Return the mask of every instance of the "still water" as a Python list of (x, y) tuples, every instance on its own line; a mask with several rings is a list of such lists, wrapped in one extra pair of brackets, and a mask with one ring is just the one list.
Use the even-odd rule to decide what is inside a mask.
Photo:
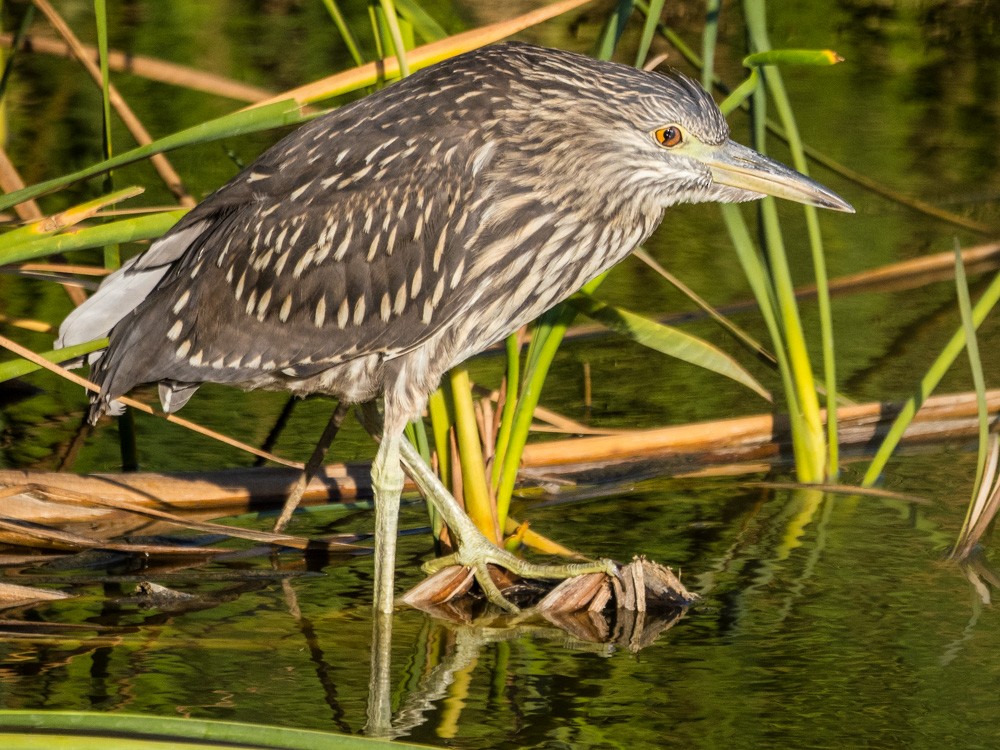
[[(395, 728), (411, 740), (461, 747), (1000, 747), (996, 710), (1000, 679), (1000, 617), (989, 601), (997, 582), (990, 545), (974, 570), (943, 561), (959, 527), (974, 473), (974, 449), (950, 444), (902, 456), (888, 469), (887, 486), (918, 498), (908, 502), (754, 486), (753, 480), (788, 478), (783, 469), (734, 479), (652, 480), (620, 484), (585, 502), (521, 502), (515, 511), (544, 533), (587, 553), (627, 560), (639, 552), (676, 568), (703, 599), (647, 647), (585, 643), (540, 620), (452, 625), (406, 609), (395, 615), (389, 688)], [(354, 733), (363, 731), (369, 697), (371, 559), (364, 557), (318, 560), (237, 553), (198, 567), (88, 555), (42, 565), (9, 565), (5, 581), (58, 584), (77, 598), (7, 613), (0, 644), (0, 706), (5, 708), (86, 709), (249, 721)], [(833, 47), (848, 61), (833, 69), (789, 69), (784, 76), (806, 140), (833, 158), (898, 190), (985, 223), (1000, 224), (1000, 6), (995, 2), (866, 3), (825, 1), (772, 3), (770, 34), (776, 47)], [(194, 65), (279, 91), (346, 65), (321, 3), (135, 3), (116, 8), (111, 46)], [(765, 411), (766, 405), (726, 382), (669, 362), (637, 346), (606, 337), (566, 344), (546, 389), (545, 404), (598, 426), (641, 427)], [(953, 287), (948, 281), (920, 288), (857, 294), (834, 300), (841, 388), (857, 401), (904, 397), (958, 324)], [(11, 88), (10, 152), (30, 183), (99, 159), (99, 100), (77, 69), (62, 59), (26, 58)], [(115, 470), (119, 461), (113, 426), (76, 440), (84, 403), (79, 390), (40, 375), (2, 403), (2, 466), (40, 469)], [(967, 247), (989, 239), (904, 209), (824, 169), (814, 175), (856, 205), (858, 216), (821, 216), (832, 276), (950, 249), (955, 236)], [(741, 300), (748, 294), (714, 206), (672, 210), (648, 249), (716, 305)], [(241, 394), (209, 386), (186, 407), (184, 415), (254, 443), (262, 442), (285, 401), (277, 394)], [(147, 470), (192, 470), (249, 464), (248, 458), (156, 421), (139, 419), (140, 463)], [(162, 102), (139, 114), (155, 134), (165, 134), (233, 108), (229, 102), (123, 76), (120, 87), (137, 102)], [(179, 152), (171, 159), (199, 195), (222, 183), (274, 138), (264, 135)], [(626, 261), (601, 290), (609, 300), (653, 315), (690, 307), (637, 262)], [(52, 284), (2, 276), (0, 290), (4, 315), (56, 321), (70, 309), (64, 294)], [(372, 519), (365, 509), (323, 508), (298, 517), (292, 530), (303, 535), (370, 530)], [(320, 401), (302, 403), (275, 449), (286, 455), (306, 456), (329, 408)], [(583, 14), (572, 27), (554, 22), (524, 37), (587, 51), (598, 29), (598, 16)], [(718, 70), (728, 82), (739, 81), (743, 24), (728, 4), (722, 18)], [(496, 21), (497, 7), (469, 2), (427, 9), (451, 30)], [(404, 536), (398, 558), (400, 588), (416, 583), (430, 547), (426, 533)], [(139, 575), (194, 596), (172, 605), (151, 606), (133, 593)], [(799, 282), (809, 278), (800, 211), (783, 206), (790, 253), (801, 258)], [(701, 4), (678, 5), (667, 18), (698, 47)], [(995, 384), (1000, 328), (987, 320), (980, 339), (989, 383)], [(369, 457), (374, 449), (353, 427), (336, 445), (340, 459)], [(119, 184), (149, 184), (149, 202), (168, 202), (147, 167), (117, 174)], [(89, 3), (67, 3), (66, 15), (87, 39)], [(487, 357), (473, 367), (477, 381), (496, 384), (499, 362)], [(420, 530), (427, 518), (417, 503), (404, 507), (402, 528)], [(90, 196), (83, 188), (50, 198), (49, 211)], [(957, 367), (941, 390), (967, 390), (969, 375)], [(582, 405), (582, 363), (590, 365), (594, 402)], [(43, 350), (52, 338), (18, 332), (19, 340)], [(852, 461), (843, 480), (858, 482), (864, 463)], [(757, 316), (744, 314), (737, 321), (763, 336)], [(689, 330), (726, 344), (703, 322)], [(736, 116), (733, 131), (743, 140), (747, 124)], [(806, 325), (815, 326), (815, 311), (806, 304)], [(989, 277), (972, 277), (973, 294)]]

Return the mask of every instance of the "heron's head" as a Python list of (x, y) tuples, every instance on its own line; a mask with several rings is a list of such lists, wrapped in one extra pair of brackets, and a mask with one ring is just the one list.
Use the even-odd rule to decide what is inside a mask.
[(650, 74), (646, 91), (630, 97), (626, 109), (632, 129), (630, 140), (633, 153), (659, 175), (666, 205), (678, 202), (739, 202), (771, 196), (814, 206), (853, 213), (853, 207), (833, 192), (806, 176), (731, 139), (728, 126), (721, 112), (709, 94), (696, 83), (677, 71), (668, 75)]
[(817, 182), (731, 139), (725, 118), (709, 94), (700, 85), (681, 73), (658, 74), (560, 51), (536, 56), (533, 48), (519, 49), (527, 57), (522, 71), (543, 96), (532, 102), (530, 119), (518, 125), (526, 137), (548, 145), (547, 158), (567, 164), (613, 191), (644, 192), (649, 201), (663, 207), (685, 202), (740, 202), (771, 196), (850, 213), (854, 210), (847, 202)]

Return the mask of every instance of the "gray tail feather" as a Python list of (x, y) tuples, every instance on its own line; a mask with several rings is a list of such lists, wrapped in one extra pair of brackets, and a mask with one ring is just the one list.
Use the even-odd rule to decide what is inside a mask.
[(108, 387), (109, 375), (109, 369), (116, 369), (114, 365), (116, 358), (112, 349), (107, 354), (93, 363), (91, 373), (91, 380), (101, 387), (100, 393), (90, 393), (90, 405), (87, 420), (93, 426), (105, 412), (113, 415), (120, 415), (124, 410), (124, 404), (112, 398)]
[(143, 254), (132, 259), (106, 278), (95, 293), (66, 317), (61, 325), (55, 348), (61, 348), (89, 341), (106, 336), (115, 326), (144, 301), (167, 273), (171, 267), (203, 233), (209, 222), (203, 220), (166, 235), (155, 243)]
[(160, 401), (165, 412), (172, 413), (182, 408), (200, 386), (201, 382), (175, 380), (162, 368), (157, 366), (154, 352), (149, 350), (149, 342), (161, 340), (162, 336), (150, 335), (149, 329), (144, 323), (144, 316), (140, 313), (127, 318), (126, 323), (111, 330), (109, 346), (104, 355), (91, 366), (91, 380), (100, 387), (100, 392), (91, 394), (88, 421), (94, 425), (103, 414), (120, 415), (124, 410), (124, 405), (117, 399), (141, 383), (158, 382)]
[[(209, 224), (208, 220), (200, 220), (166, 235), (155, 243), (143, 254), (132, 259), (104, 280), (97, 292), (68, 315), (61, 325), (55, 348), (62, 348), (107, 336), (141, 304), (158, 285), (173, 265), (203, 233)], [(78, 367), (88, 360), (92, 366), (92, 378), (101, 388), (101, 393), (92, 395), (88, 419), (92, 425), (105, 412), (115, 415), (121, 414), (125, 407), (111, 396), (111, 392), (117, 390), (116, 396), (123, 394), (136, 383), (131, 383), (119, 391), (115, 376), (122, 364), (112, 345), (108, 349), (73, 360), (67, 367)], [(124, 356), (129, 356), (128, 344), (124, 344)], [(186, 398), (173, 400), (182, 405)]]

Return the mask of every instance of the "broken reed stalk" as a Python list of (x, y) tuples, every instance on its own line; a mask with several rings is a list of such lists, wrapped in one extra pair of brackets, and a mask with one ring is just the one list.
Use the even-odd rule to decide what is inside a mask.
[[(604, 437), (586, 437), (529, 445), (525, 451), (522, 469), (543, 469), (547, 475), (586, 473), (592, 481), (598, 481), (602, 473), (620, 480), (623, 464), (654, 459), (661, 474), (685, 475), (715, 465), (752, 460), (742, 470), (764, 471), (768, 465), (759, 462), (779, 455), (787, 436), (771, 414), (625, 433)], [(57, 472), (0, 471), (0, 486), (37, 485), (153, 506), (175, 512), (204, 512), (221, 516), (281, 502), (299, 473), (282, 467), (168, 474), (150, 473), (77, 475)], [(926, 401), (906, 433), (907, 441), (931, 441), (975, 436), (978, 425), (975, 393), (933, 396)], [(344, 502), (371, 495), (368, 463), (327, 465), (306, 489), (304, 500)], [(872, 403), (840, 407), (840, 445), (866, 446), (892, 422), (898, 405)], [(1000, 414), (1000, 391), (989, 391), (986, 397), (992, 421)]]
[[(108, 57), (109, 66), (112, 71), (129, 74), (154, 81), (248, 103), (260, 101), (273, 96), (272, 91), (186, 66), (146, 56), (127, 54), (120, 50), (110, 49)], [(43, 35), (32, 35), (25, 38), (21, 51), (64, 57), (74, 54), (74, 49), (67, 41)], [(94, 60), (98, 58), (97, 48), (81, 44), (77, 49), (89, 59)], [(0, 34), (0, 46), (10, 48), (13, 43), (13, 34)]]

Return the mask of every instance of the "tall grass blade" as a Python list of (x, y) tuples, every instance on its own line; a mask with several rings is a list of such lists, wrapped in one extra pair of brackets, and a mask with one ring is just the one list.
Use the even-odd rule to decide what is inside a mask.
[(494, 458), (491, 470), (491, 485), (495, 496), (511, 435), (518, 398), (520, 383), (520, 332), (516, 332), (507, 337), (505, 342), (506, 360), (505, 395), (500, 424), (495, 445)]
[[(952, 336), (919, 383), (916, 393), (904, 404), (878, 449), (862, 480), (862, 486), (869, 487), (877, 482), (886, 464), (898, 445), (903, 435), (919, 408), (934, 390), (966, 345), (966, 329), (962, 325)], [(980, 298), (972, 308), (971, 318), (974, 328), (978, 328), (1000, 300), (1000, 273), (991, 282)]]
[(400, 16), (412, 26), (415, 33), (426, 43), (437, 41), (448, 36), (447, 31), (414, 0), (395, 0), (396, 9)]
[(976, 394), (979, 432), (976, 474), (973, 485), (972, 496), (958, 538), (955, 551), (960, 547), (978, 518), (985, 503), (985, 497), (987, 493), (983, 491), (983, 480), (987, 465), (990, 448), (989, 417), (987, 404), (985, 379), (976, 336), (976, 328), (973, 321), (971, 304), (960, 243), (956, 236), (954, 241), (955, 261), (955, 284), (966, 344), (966, 350)]
[(485, 466), (472, 396), (471, 382), (466, 368), (460, 367), (452, 370), (450, 374), (451, 395), (455, 413), (455, 422), (461, 462), (462, 482), (466, 511), (483, 534), (494, 542), (499, 542), (497, 521), (486, 480)]
[[(702, 86), (711, 93), (715, 76), (714, 71), (714, 55), (717, 42), (719, 17), (721, 12), (721, 0), (706, 0), (706, 7), (705, 22), (702, 34), (702, 75), (701, 80)], [(647, 16), (647, 22), (653, 9), (652, 1)], [(659, 19), (659, 13), (655, 17)]]
[(603, 60), (610, 60), (626, 27), (634, 7), (634, 0), (619, 0), (613, 11), (609, 14), (595, 52), (596, 57)]
[(766, 269), (750, 235), (746, 222), (738, 207), (734, 205), (722, 205), (720, 209), (739, 261), (756, 300), (774, 346), (774, 354), (777, 362), (790, 423), (794, 450), (806, 450), (806, 446), (799, 444), (803, 430), (797, 397), (793, 382), (792, 371), (784, 341), (784, 334), (778, 318), (775, 294)]
[(746, 331), (735, 324), (673, 274), (665, 269), (642, 248), (632, 253), (635, 257), (648, 265), (662, 277), (696, 305), (718, 325), (757, 358), (773, 366), (777, 367), (777, 359), (765, 347)]
[(645, 64), (653, 40), (655, 36), (659, 19), (662, 14), (665, 0), (651, 0), (646, 15), (646, 19), (640, 39), (635, 60), (635, 67), (641, 68)]
[[(784, 320), (786, 339), (800, 406), (806, 426), (810, 455), (795, 458), (802, 481), (818, 481), (838, 474), (838, 443), (836, 417), (836, 374), (832, 319), (823, 248), (816, 208), (804, 206), (817, 291), (824, 362), (824, 376), (827, 399), (827, 432), (824, 440), (811, 364), (809, 360), (779, 229), (777, 215), (772, 199), (766, 199), (763, 206), (764, 224), (780, 306)], [(807, 166), (794, 114), (779, 71), (769, 63), (790, 61), (796, 64), (831, 64), (836, 56), (826, 51), (815, 53), (809, 50), (773, 52), (768, 38), (764, 0), (744, 0), (744, 16), (754, 53), (770, 64), (762, 70), (763, 78), (787, 134), (794, 166), (805, 174)], [(753, 113), (763, 127), (765, 119), (763, 111)], [(756, 94), (755, 105), (759, 106), (763, 100), (763, 91)], [(756, 144), (760, 150), (763, 146), (761, 133)], [(814, 455), (821, 451), (826, 455)]]
[(360, 66), (365, 62), (362, 56), (357, 42), (337, 4), (336, 0), (322, 0), (337, 28), (346, 47), (355, 65)]
[(379, 0), (386, 24), (387, 24), (395, 55), (397, 59), (399, 67), (399, 72), (402, 77), (407, 77), (410, 73), (410, 68), (407, 58), (406, 47), (403, 41), (403, 36), (401, 31), (398, 17), (393, 0)]
[(734, 89), (730, 95), (726, 97), (719, 106), (724, 115), (728, 117), (732, 112), (743, 106), (756, 92), (760, 84), (760, 77), (757, 68), (751, 68), (749, 76)]
[(381, 749), (416, 750), (427, 746), (394, 741), (248, 723), (103, 712), (32, 710), (2, 710), (0, 714), (0, 730), (5, 748), (36, 748), (69, 747), (90, 750), (122, 750), (134, 748), (205, 748), (277, 750), (376, 750)]

